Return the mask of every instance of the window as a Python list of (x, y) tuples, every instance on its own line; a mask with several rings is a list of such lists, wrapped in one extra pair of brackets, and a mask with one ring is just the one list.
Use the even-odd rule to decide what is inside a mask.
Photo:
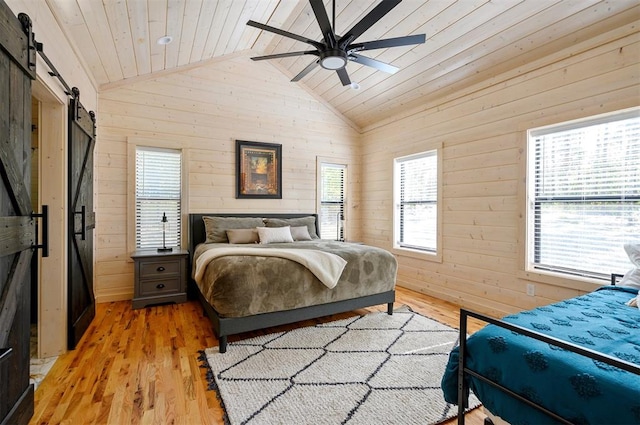
[(419, 154), (395, 159), (394, 163), (395, 199), (394, 230), (395, 246), (398, 247), (436, 253), (438, 248), (438, 154), (436, 149)]
[(612, 273), (623, 273), (632, 267), (622, 246), (640, 236), (640, 113), (635, 110), (532, 130), (528, 134), (529, 152), (528, 209), (529, 236), (528, 240), (529, 268), (604, 279)]
[(135, 233), (136, 249), (143, 249), (163, 247), (162, 216), (166, 213), (167, 221), (165, 243), (167, 247), (180, 246), (181, 238), (181, 151), (177, 150), (142, 147), (136, 147), (135, 179)]
[(322, 163), (320, 165), (320, 210), (319, 214), (320, 226), (320, 238), (325, 239), (344, 240), (345, 200), (345, 194), (347, 166), (343, 164)]

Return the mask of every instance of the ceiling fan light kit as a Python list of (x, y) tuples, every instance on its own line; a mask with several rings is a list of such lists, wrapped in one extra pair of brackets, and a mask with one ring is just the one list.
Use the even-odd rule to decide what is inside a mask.
[(347, 55), (345, 52), (338, 50), (329, 50), (320, 54), (320, 64), (322, 68), (330, 70), (337, 70), (341, 69), (345, 67), (347, 63)]
[(319, 65), (324, 69), (336, 71), (343, 86), (349, 86), (356, 89), (360, 86), (356, 83), (352, 83), (346, 69), (347, 62), (351, 61), (390, 73), (395, 73), (400, 69), (394, 66), (356, 53), (363, 51), (385, 48), (420, 44), (424, 43), (426, 38), (425, 34), (400, 37), (357, 43), (353, 43), (356, 39), (399, 4), (402, 0), (383, 0), (341, 37), (335, 34), (335, 0), (333, 2), (333, 14), (334, 26), (330, 22), (322, 0), (309, 0), (323, 37), (323, 41), (317, 41), (264, 24), (249, 20), (247, 25), (309, 44), (316, 49), (312, 50), (266, 55), (250, 58), (255, 61), (307, 55), (313, 55), (318, 57), (291, 80), (293, 82), (299, 81)]

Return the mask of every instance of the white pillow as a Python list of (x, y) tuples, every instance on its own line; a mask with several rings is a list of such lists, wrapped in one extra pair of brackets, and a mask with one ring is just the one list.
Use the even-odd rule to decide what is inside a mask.
[(640, 244), (625, 244), (624, 248), (630, 260), (635, 267), (627, 272), (623, 277), (618, 284), (621, 285), (628, 286), (633, 288), (640, 289)]
[(296, 226), (290, 228), (292, 237), (295, 241), (308, 241), (312, 240), (307, 226)]
[(260, 244), (264, 244), (286, 242), (294, 242), (291, 233), (290, 226), (286, 226), (284, 227), (257, 227), (257, 229), (260, 241)]
[(640, 292), (639, 290), (639, 294), (635, 297), (626, 302), (626, 305), (634, 307), (634, 306), (640, 309)]

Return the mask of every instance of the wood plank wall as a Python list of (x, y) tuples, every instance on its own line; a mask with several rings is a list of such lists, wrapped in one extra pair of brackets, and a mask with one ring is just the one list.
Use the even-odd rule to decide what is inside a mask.
[[(98, 302), (130, 298), (133, 293), (133, 266), (129, 259), (131, 247), (127, 245), (128, 178), (131, 174), (127, 159), (129, 142), (157, 143), (167, 146), (182, 146), (187, 170), (187, 187), (188, 205), (184, 212), (316, 212), (316, 156), (349, 160), (349, 206), (353, 211), (347, 229), (353, 238), (358, 238), (360, 226), (358, 215), (360, 178), (359, 163), (360, 134), (334, 113), (288, 79), (270, 64), (250, 61), (249, 54), (234, 54), (193, 69), (164, 74), (156, 79), (143, 79), (99, 92), (98, 141), (96, 148), (96, 296)], [(283, 144), (283, 200), (235, 199), (235, 139)]]
[[(496, 76), (484, 84), (450, 96), (443, 101), (425, 105), (365, 130), (363, 146), (363, 183), (362, 192), (363, 236), (366, 243), (392, 249), (392, 173), (394, 157), (420, 152), (442, 143), (443, 166), (442, 263), (400, 255), (398, 284), (467, 307), (498, 316), (577, 295), (596, 288), (594, 283), (547, 277), (524, 272), (526, 133), (527, 129), (640, 105), (639, 64), (640, 40), (637, 25), (629, 25), (562, 52), (507, 74)], [(527, 282), (535, 285), (536, 297), (526, 296)]]

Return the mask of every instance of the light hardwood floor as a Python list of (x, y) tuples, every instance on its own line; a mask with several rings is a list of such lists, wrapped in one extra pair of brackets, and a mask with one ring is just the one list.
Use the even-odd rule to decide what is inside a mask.
[[(214, 391), (208, 391), (206, 378), (197, 358), (199, 350), (218, 344), (208, 319), (203, 316), (199, 305), (195, 300), (183, 304), (158, 306), (132, 311), (130, 302), (98, 303), (96, 317), (76, 349), (61, 356), (35, 393), (35, 413), (30, 424), (223, 424), (221, 408)], [(458, 328), (458, 306), (406, 289), (398, 288), (396, 306), (406, 304), (416, 311), (450, 325)], [(252, 333), (265, 333), (302, 326), (374, 310), (383, 311), (387, 306), (377, 306), (372, 308)], [(475, 409), (466, 416), (468, 425), (481, 425), (484, 417), (480, 409)], [(483, 325), (478, 322), (472, 322), (469, 331), (474, 332)], [(230, 342), (238, 339), (230, 336)]]

